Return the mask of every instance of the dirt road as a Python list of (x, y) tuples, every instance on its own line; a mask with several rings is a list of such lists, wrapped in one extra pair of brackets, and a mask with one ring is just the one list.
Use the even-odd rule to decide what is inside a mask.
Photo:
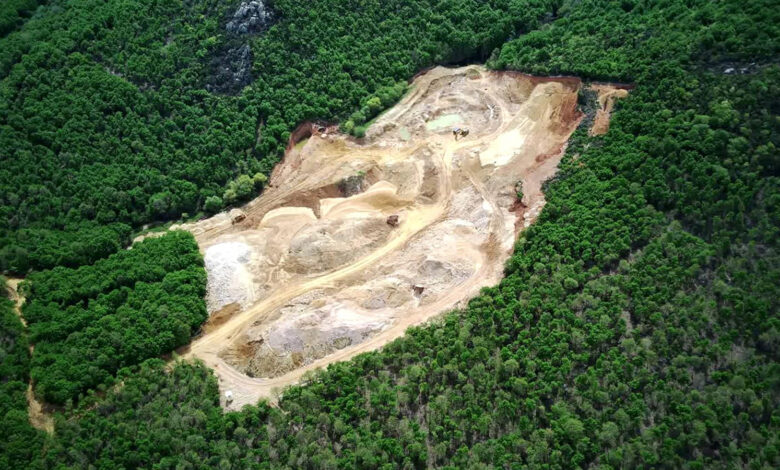
[[(30, 381), (26, 392), (26, 396), (28, 404), (28, 414), (31, 425), (36, 428), (52, 434), (54, 430), (54, 422), (52, 412), (46, 409), (43, 403), (37, 400), (33, 392), (32, 380)], [(25, 298), (18, 293), (18, 286), (22, 279), (12, 278), (8, 278), (7, 281), (8, 290), (10, 299), (14, 302), (14, 310), (26, 329), (27, 325), (21, 311), (22, 305), (24, 304)], [(31, 343), (29, 347), (30, 355), (34, 353), (34, 347)]]

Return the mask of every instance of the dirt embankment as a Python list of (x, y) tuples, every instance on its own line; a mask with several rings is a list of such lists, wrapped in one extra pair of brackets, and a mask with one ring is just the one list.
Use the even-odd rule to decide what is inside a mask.
[[(456, 69), (435, 68), (417, 77), (405, 99), (377, 119), (360, 142), (331, 131), (315, 132), (303, 145), (294, 145), (274, 172), (265, 194), (241, 208), (247, 218), (235, 224), (227, 213), (180, 227), (193, 232), (204, 254), (209, 277), (207, 302), (212, 315), (201, 336), (181, 353), (186, 357), (198, 357), (214, 369), (219, 379), (223, 406), (234, 409), (272, 395), (272, 391), (298, 381), (304, 373), (379, 347), (435, 315), (461, 305), (482, 288), (499, 282), (518, 231), (532, 223), (545, 203), (540, 185), (554, 174), (568, 139), (582, 118), (577, 110), (577, 94), (581, 83), (574, 78), (546, 79), (470, 66)], [(522, 181), (523, 199), (518, 204), (515, 187)], [(454, 136), (453, 129), (468, 130)]]

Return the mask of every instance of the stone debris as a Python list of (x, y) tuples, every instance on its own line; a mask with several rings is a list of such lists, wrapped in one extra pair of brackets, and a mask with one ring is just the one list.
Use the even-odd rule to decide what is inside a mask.
[(238, 303), (245, 306), (253, 300), (252, 292), (251, 279), (246, 273), (246, 265), (250, 262), (251, 250), (247, 244), (238, 242), (229, 242), (213, 245), (207, 249), (204, 256), (204, 263), (208, 276), (206, 301), (209, 312), (214, 312), (229, 304)]

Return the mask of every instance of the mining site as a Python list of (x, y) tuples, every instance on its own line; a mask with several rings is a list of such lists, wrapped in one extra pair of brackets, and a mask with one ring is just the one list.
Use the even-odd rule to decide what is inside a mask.
[[(404, 99), (373, 122), (362, 140), (344, 135), (332, 127), (312, 125), (302, 129), (262, 195), (244, 206), (199, 222), (175, 226), (193, 233), (202, 251), (208, 275), (207, 305), (211, 315), (201, 334), (181, 355), (198, 358), (214, 369), (219, 380), (222, 405), (237, 410), (300, 380), (304, 373), (379, 347), (400, 336), (408, 328), (463, 305), (483, 287), (498, 284), (518, 233), (535, 221), (545, 203), (541, 185), (554, 175), (569, 138), (583, 117), (576, 107), (581, 82), (574, 78), (539, 78), (511, 72), (492, 72), (476, 65), (454, 69), (438, 67), (416, 77)], [(625, 95), (601, 84), (597, 90), (602, 108), (595, 133), (605, 132), (614, 98)]]

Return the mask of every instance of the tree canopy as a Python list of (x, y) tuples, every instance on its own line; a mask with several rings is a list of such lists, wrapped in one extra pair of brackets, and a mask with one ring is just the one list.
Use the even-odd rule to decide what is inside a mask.
[(63, 404), (94, 388), (112, 383), (113, 374), (123, 367), (140, 363), (146, 359), (159, 356), (187, 343), (207, 316), (204, 300), (206, 280), (202, 259), (191, 233), (178, 231), (137, 243), (131, 249), (119, 252), (92, 265), (83, 266), (77, 269), (60, 267), (31, 274), (21, 287), (28, 298), (23, 313), (29, 325), (31, 339), (36, 347), (30, 366), (36, 394), (50, 403)]

